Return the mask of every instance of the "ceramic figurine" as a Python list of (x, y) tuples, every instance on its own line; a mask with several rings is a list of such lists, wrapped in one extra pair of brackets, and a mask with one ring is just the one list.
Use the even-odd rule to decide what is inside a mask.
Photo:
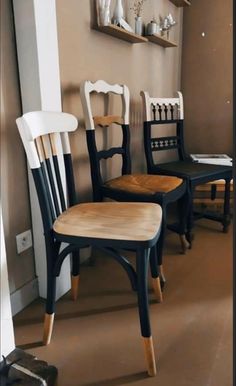
[(123, 18), (124, 12), (122, 2), (122, 0), (116, 0), (116, 3), (113, 16), (113, 20), (114, 24), (118, 25), (119, 26), (120, 26), (122, 18)]

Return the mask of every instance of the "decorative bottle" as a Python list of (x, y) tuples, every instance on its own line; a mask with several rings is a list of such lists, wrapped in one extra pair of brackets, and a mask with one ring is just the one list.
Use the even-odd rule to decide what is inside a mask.
[(135, 19), (135, 33), (139, 35), (142, 35), (143, 31), (143, 26), (142, 17), (140, 16), (136, 16)]

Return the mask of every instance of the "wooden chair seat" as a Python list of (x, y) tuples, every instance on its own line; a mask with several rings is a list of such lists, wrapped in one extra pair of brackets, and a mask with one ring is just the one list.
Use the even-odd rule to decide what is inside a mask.
[(63, 212), (56, 220), (53, 226), (53, 230), (57, 233), (69, 236), (84, 237), (111, 240), (141, 241), (152, 240), (155, 236), (161, 224), (162, 211), (160, 205), (149, 203), (127, 203), (107, 202), (105, 203), (85, 203), (76, 205)]
[(210, 164), (196, 163), (190, 160), (183, 161), (179, 161), (169, 162), (156, 165), (156, 172), (163, 172), (181, 177), (184, 179), (190, 179), (194, 182), (196, 179), (198, 186), (202, 181), (204, 182), (214, 181), (221, 178), (222, 174), (225, 173), (232, 174), (232, 167), (230, 166)]
[(158, 175), (133, 174), (131, 175), (124, 175), (108, 181), (103, 186), (109, 188), (137, 194), (152, 195), (160, 193), (167, 193), (172, 191), (178, 187), (183, 183), (183, 179), (174, 176)]

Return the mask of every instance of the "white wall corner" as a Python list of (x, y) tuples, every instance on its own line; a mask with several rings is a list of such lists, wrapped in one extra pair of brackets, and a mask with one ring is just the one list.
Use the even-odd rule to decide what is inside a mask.
[(15, 315), (26, 307), (36, 299), (39, 297), (38, 284), (38, 280), (39, 279), (35, 278), (18, 289), (10, 295), (11, 301), (11, 308), (13, 317)]
[(2, 359), (2, 355), (6, 356), (15, 349), (15, 344), (13, 328), (12, 315), (11, 311), (10, 298), (8, 278), (8, 274), (6, 256), (4, 233), (2, 218), (2, 209), (0, 203), (1, 229), (1, 253), (0, 260), (1, 264), (0, 279), (0, 313), (1, 317), (0, 324), (0, 355)]
[[(24, 113), (35, 110), (54, 111), (61, 111), (61, 92), (58, 47), (56, 7), (56, 0), (13, 0), (15, 27), (16, 33), (17, 51), (23, 112)], [(46, 298), (46, 255), (41, 216), (37, 197), (31, 175), (29, 171), (30, 178), (29, 179), (32, 221), (34, 240), (35, 263), (39, 286), (39, 293), (41, 297)], [(70, 262), (67, 258), (63, 265), (60, 276), (57, 281), (57, 287), (56, 300), (63, 295), (70, 289)]]

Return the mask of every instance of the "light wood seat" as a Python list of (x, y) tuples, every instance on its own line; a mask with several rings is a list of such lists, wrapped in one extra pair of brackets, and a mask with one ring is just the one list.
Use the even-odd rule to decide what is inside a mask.
[[(69, 132), (73, 132), (77, 127), (77, 119), (71, 113), (41, 112), (29, 112), (16, 120), (34, 179), (42, 216), (47, 260), (47, 293), (43, 340), (44, 345), (50, 343), (53, 327), (55, 309), (56, 277), (59, 276), (64, 259), (72, 253), (71, 291), (73, 300), (77, 299), (80, 273), (79, 250), (89, 246), (98, 248), (116, 260), (124, 269), (130, 280), (132, 289), (137, 292), (140, 325), (145, 351), (148, 375), (154, 376), (156, 372), (155, 359), (149, 319), (147, 282), (148, 278), (148, 266), (150, 262), (150, 267), (154, 292), (158, 301), (162, 302), (162, 297), (159, 274), (156, 257), (156, 246), (161, 232), (162, 210), (158, 204), (150, 203), (129, 203), (125, 202), (89, 203), (77, 204), (72, 159), (70, 151)], [(120, 250), (131, 250), (135, 252), (136, 258), (136, 271), (126, 257), (121, 255)], [(107, 121), (98, 121), (106, 125)]]
[(156, 235), (156, 231), (160, 228), (162, 213), (160, 206), (155, 204), (135, 203), (126, 203), (108, 202), (106, 203), (85, 203), (76, 205), (70, 208), (61, 214), (54, 223), (53, 228), (56, 233), (73, 236), (106, 239), (141, 241), (152, 240)]
[(183, 183), (183, 179), (176, 177), (160, 175), (131, 174), (133, 175), (124, 175), (108, 181), (103, 185), (110, 188), (114, 189), (131, 192), (132, 193), (141, 194), (154, 195), (158, 193), (166, 193), (170, 192), (178, 187)]

